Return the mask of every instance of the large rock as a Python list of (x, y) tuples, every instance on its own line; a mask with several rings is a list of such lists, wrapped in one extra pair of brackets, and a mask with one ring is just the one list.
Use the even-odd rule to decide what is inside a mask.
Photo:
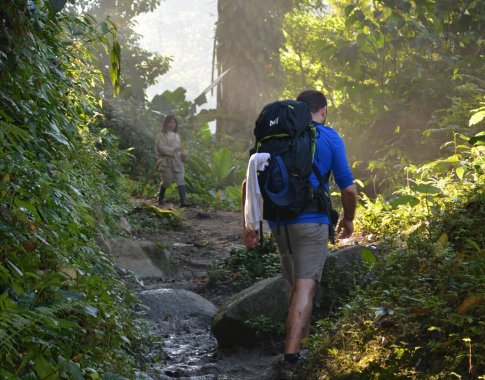
[(171, 264), (169, 252), (163, 245), (151, 241), (137, 240), (125, 238), (117, 238), (109, 242), (110, 253), (114, 256), (115, 262), (119, 267), (132, 271), (141, 277), (158, 277), (165, 278), (169, 276), (171, 268)]
[(365, 275), (368, 271), (364, 264), (362, 257), (363, 246), (353, 246), (330, 252), (327, 258), (322, 276), (321, 282), (317, 288), (317, 293), (315, 299), (315, 303), (314, 314), (319, 317), (326, 316), (335, 311), (347, 301), (349, 296), (358, 284), (363, 284)]
[(288, 283), (281, 274), (274, 277), (263, 280), (238, 293), (222, 306), (213, 320), (212, 327), (213, 332), (220, 347), (227, 347), (232, 345), (253, 346), (265, 339), (256, 329), (247, 324), (248, 321), (252, 321), (261, 316), (269, 319), (273, 325), (284, 324), (285, 322), (288, 308), (288, 301), (290, 288)]
[(211, 320), (217, 311), (217, 307), (209, 301), (199, 295), (189, 291), (181, 289), (167, 289), (161, 289), (147, 290), (140, 293), (139, 296), (144, 305), (148, 306), (149, 309), (147, 315), (150, 320), (180, 320), (194, 317), (204, 320)]
[[(226, 304), (222, 306), (213, 320), (212, 327), (213, 332), (220, 346), (224, 347), (232, 345), (253, 346), (268, 338), (249, 326), (247, 320), (253, 320), (262, 315), (269, 319), (274, 325), (285, 323), (288, 309), (288, 298), (290, 289), (289, 285), (281, 274), (272, 278), (261, 281), (233, 296)], [(317, 293), (315, 299), (315, 316), (324, 316), (335, 310), (343, 304), (357, 284), (362, 282), (365, 275), (368, 271), (365, 266), (362, 259), (362, 246), (354, 246), (331, 252), (327, 258), (324, 269), (321, 283), (317, 288)]]

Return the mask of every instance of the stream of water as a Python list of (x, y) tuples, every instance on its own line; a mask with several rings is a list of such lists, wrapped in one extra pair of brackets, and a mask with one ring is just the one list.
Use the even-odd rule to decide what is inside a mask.
[(223, 350), (219, 348), (216, 340), (210, 329), (210, 321), (205, 318), (198, 318), (192, 317), (181, 320), (173, 319), (149, 321), (151, 335), (154, 339), (153, 350), (150, 356), (153, 358), (150, 375), (154, 380), (182, 379), (205, 380), (266, 380), (275, 379), (275, 366), (280, 357), (279, 353), (272, 347), (246, 348), (238, 347)]

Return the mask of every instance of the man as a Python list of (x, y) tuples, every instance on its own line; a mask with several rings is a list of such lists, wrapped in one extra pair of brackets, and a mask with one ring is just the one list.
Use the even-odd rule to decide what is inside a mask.
[[(316, 212), (304, 212), (296, 218), (286, 222), (268, 221), (279, 250), (282, 272), (291, 285), (289, 308), (286, 326), (286, 339), (283, 364), (283, 368), (290, 371), (298, 366), (302, 338), (308, 335), (316, 284), (320, 282), (326, 257), (328, 255), (329, 217), (322, 211)], [(339, 222), (337, 231), (339, 238), (349, 238), (353, 232), (353, 222), (357, 196), (353, 179), (346, 156), (344, 144), (337, 132), (328, 126), (324, 126), (327, 114), (327, 100), (321, 92), (312, 90), (302, 92), (296, 100), (304, 102), (309, 106), (313, 121), (317, 123), (317, 132), (316, 149), (314, 161), (322, 177), (331, 170), (341, 192), (341, 200), (343, 208), (343, 217)], [(255, 247), (259, 240), (257, 231), (249, 230), (244, 225), (243, 240), (247, 247)], [(312, 173), (310, 180), (314, 189), (320, 184), (316, 174)], [(288, 239), (284, 228), (279, 228), (283, 223), (287, 223)]]

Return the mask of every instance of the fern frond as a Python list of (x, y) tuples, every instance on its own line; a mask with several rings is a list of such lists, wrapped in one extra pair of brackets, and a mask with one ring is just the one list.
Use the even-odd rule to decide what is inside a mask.
[(39, 327), (56, 325), (58, 319), (57, 315), (60, 313), (68, 313), (88, 306), (87, 302), (78, 300), (71, 302), (71, 301), (48, 306), (42, 306), (30, 310), (20, 307), (11, 300), (7, 300), (3, 299), (3, 306), (7, 306), (0, 313), (0, 340), (1, 344), (0, 353), (12, 353), (18, 355), (16, 348), (19, 336), (28, 334), (39, 331)]

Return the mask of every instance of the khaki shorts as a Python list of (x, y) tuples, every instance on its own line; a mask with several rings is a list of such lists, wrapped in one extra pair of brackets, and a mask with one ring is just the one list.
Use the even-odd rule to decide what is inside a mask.
[(160, 185), (165, 187), (169, 187), (172, 183), (176, 183), (177, 186), (181, 186), (185, 185), (184, 174), (184, 172), (176, 172), (171, 169), (172, 168), (166, 167), (162, 167), (161, 170), (161, 180)]
[(329, 252), (328, 245), (328, 239), (329, 229), (327, 224), (309, 223), (307, 224), (291, 224), (287, 225), (289, 241), (290, 241), (291, 255), (289, 251), (285, 227), (273, 228), (272, 232), (277, 244), (279, 250), (281, 266), (283, 275), (292, 284), (294, 279), (314, 279), (320, 282), (326, 258)]

